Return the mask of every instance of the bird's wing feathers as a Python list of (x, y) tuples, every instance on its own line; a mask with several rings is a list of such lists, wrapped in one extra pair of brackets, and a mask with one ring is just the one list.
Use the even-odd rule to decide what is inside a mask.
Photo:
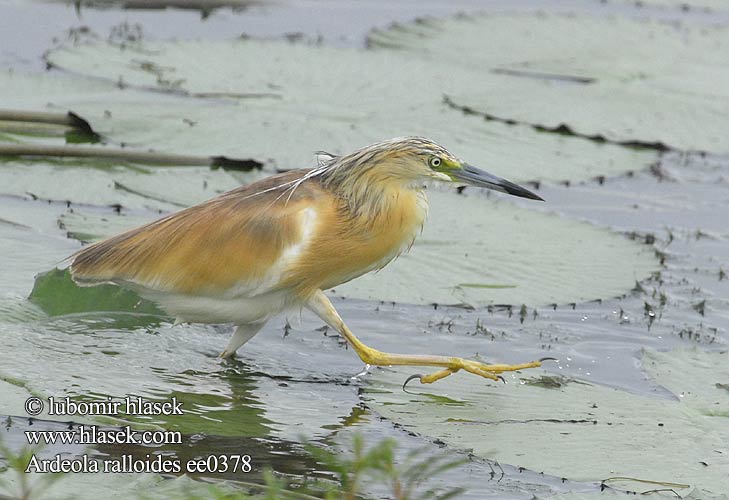
[(81, 284), (96, 284), (104, 282), (127, 283), (156, 291), (184, 294), (242, 297), (263, 293), (280, 285), (287, 259), (293, 258), (305, 235), (304, 221), (312, 200), (321, 194), (318, 181), (296, 183), (307, 171), (296, 171), (272, 177), (224, 194), (217, 198), (181, 211), (159, 220), (89, 246), (72, 257), (71, 271), (74, 280)]

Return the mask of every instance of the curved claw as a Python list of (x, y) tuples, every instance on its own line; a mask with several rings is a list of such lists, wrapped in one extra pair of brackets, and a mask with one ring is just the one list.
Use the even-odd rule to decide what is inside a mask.
[(506, 381), (503, 376), (499, 375), (497, 375), (497, 378), (500, 380), (505, 384), (506, 384)]
[(421, 379), (423, 375), (417, 374), (415, 374), (408, 377), (403, 384), (402, 389), (404, 392), (410, 394), (415, 394), (406, 390), (406, 385), (412, 380), (418, 378), (416, 379)]
[(539, 362), (552, 361), (559, 362), (559, 360), (558, 358), (550, 357), (544, 357), (539, 359)]

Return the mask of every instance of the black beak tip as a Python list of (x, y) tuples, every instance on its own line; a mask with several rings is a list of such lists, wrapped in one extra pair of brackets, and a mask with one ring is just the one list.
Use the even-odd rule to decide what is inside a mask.
[(541, 197), (530, 191), (512, 182), (489, 173), (468, 164), (463, 164), (463, 168), (456, 172), (456, 178), (470, 185), (478, 186), (503, 192), (511, 195), (539, 201), (545, 201)]
[(520, 186), (516, 186), (512, 189), (507, 188), (507, 192), (512, 195), (529, 199), (540, 201), (546, 201), (536, 194)]

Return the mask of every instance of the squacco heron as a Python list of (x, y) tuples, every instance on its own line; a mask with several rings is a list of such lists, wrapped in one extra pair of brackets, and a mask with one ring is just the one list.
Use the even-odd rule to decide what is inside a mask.
[(382, 268), (411, 247), (427, 216), (428, 204), (423, 182), (431, 180), (469, 184), (541, 201), (540, 197), (524, 188), (465, 163), (437, 144), (424, 138), (408, 137), (379, 142), (344, 156), (321, 155), (317, 168), (286, 172), (234, 190), (151, 223), (86, 247), (72, 256), (71, 271), (73, 279), (82, 286), (111, 282), (129, 288), (156, 302), (179, 322), (230, 323), (238, 325), (221, 357), (228, 358), (255, 335), (273, 315), (291, 308), (307, 308), (343, 336), (366, 365), (410, 365), (440, 367), (440, 371), (427, 375), (417, 375), (421, 383), (430, 383), (462, 370), (496, 381), (502, 372), (541, 366), (541, 360), (514, 365), (488, 364), (452, 356), (385, 353), (370, 347), (354, 336), (323, 291)]

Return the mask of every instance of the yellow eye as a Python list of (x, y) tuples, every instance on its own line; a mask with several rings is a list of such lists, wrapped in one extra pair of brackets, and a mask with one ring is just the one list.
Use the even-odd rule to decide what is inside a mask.
[(436, 157), (431, 157), (429, 161), (430, 166), (433, 168), (437, 168), (442, 164), (442, 160), (440, 158)]

